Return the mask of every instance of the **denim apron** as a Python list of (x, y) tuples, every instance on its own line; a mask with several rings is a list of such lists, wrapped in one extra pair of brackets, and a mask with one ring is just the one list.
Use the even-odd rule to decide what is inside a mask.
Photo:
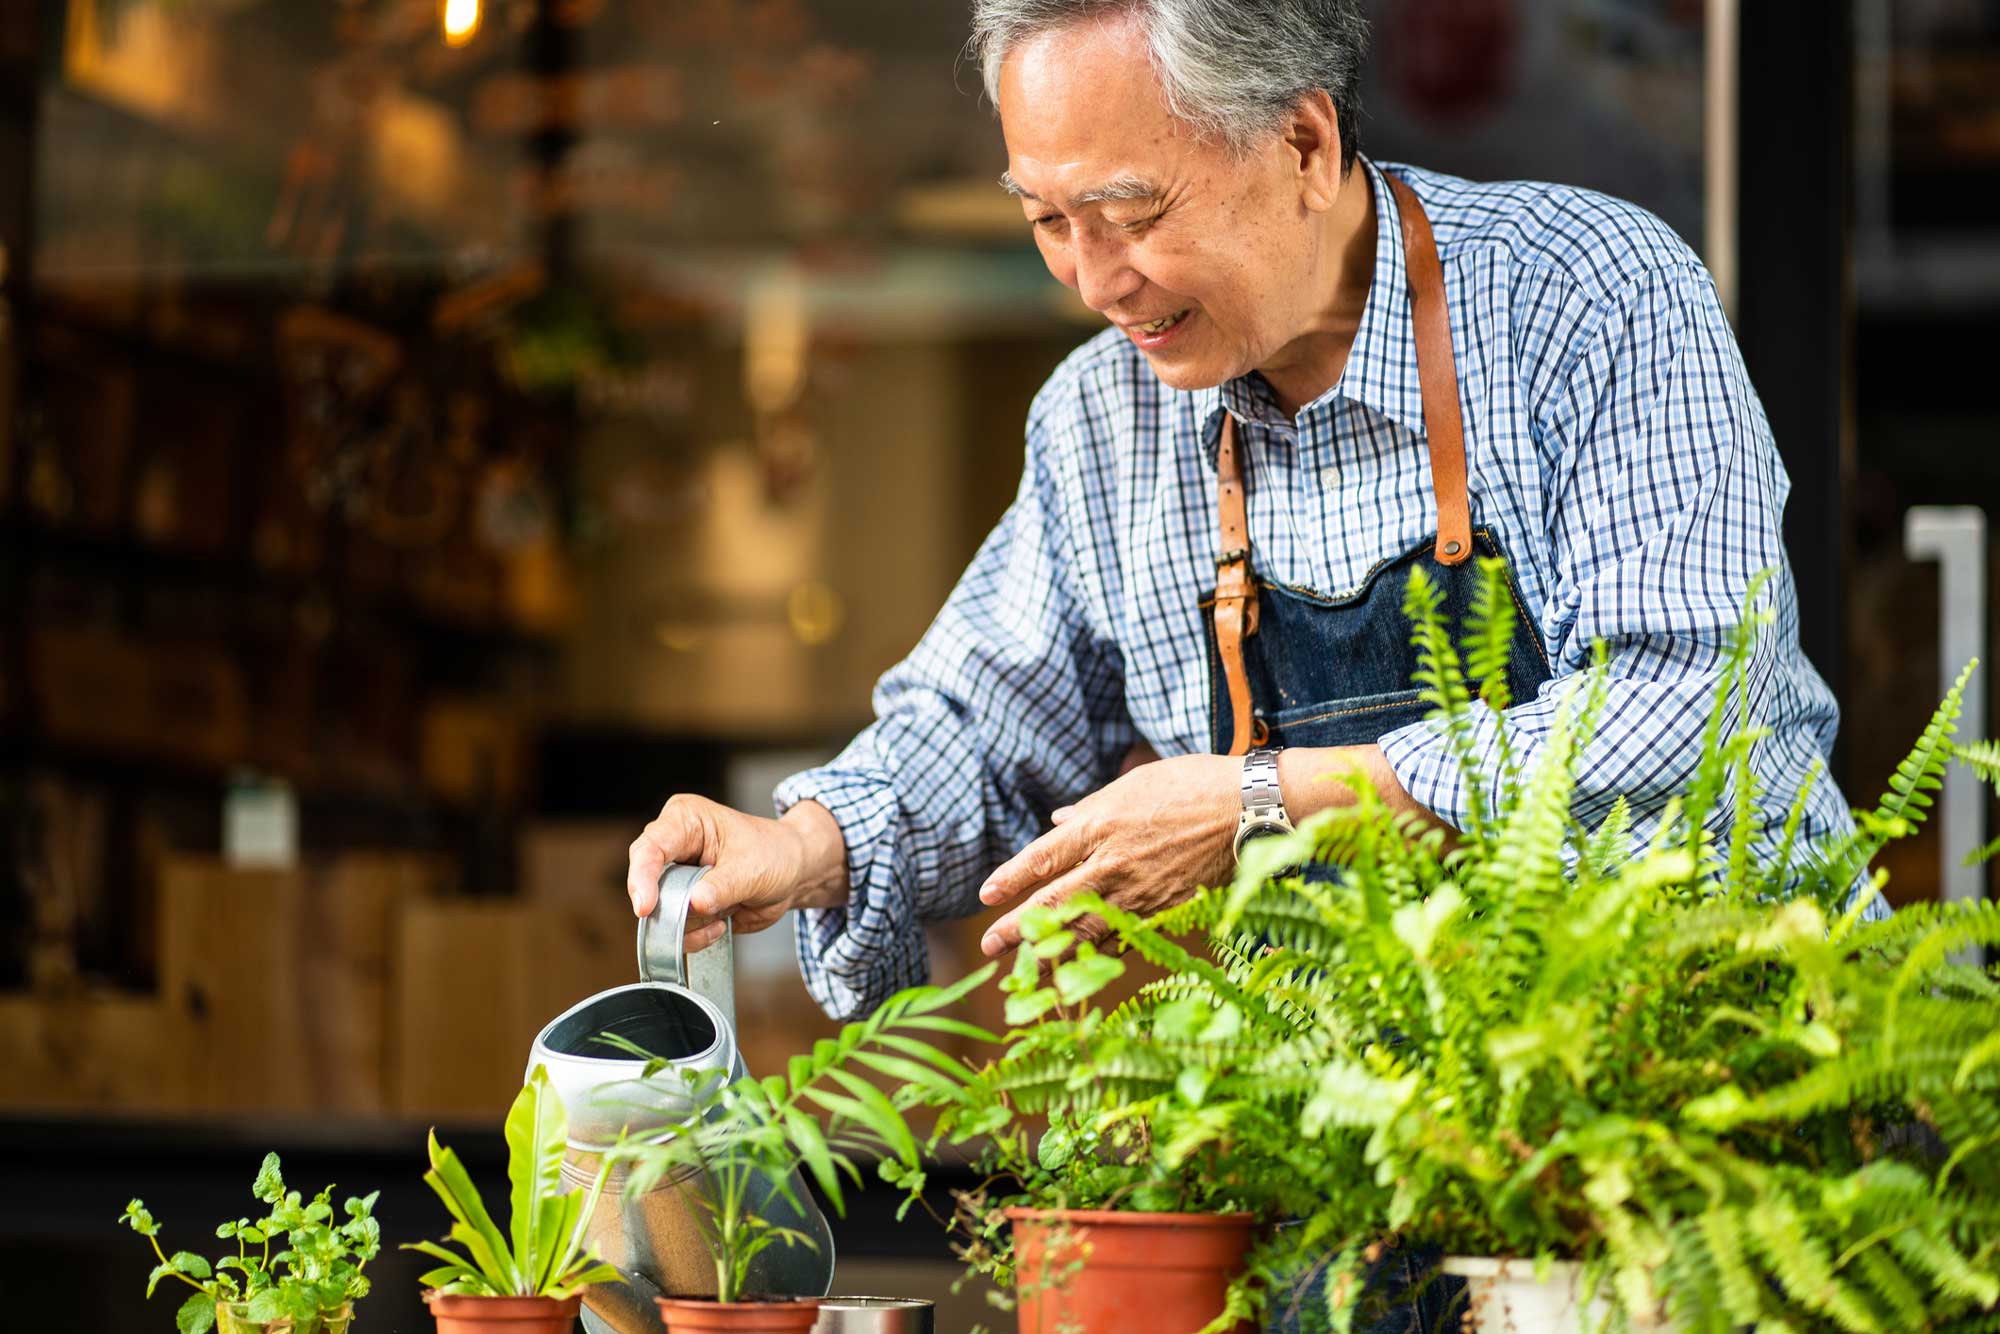
[[(1419, 202), (1405, 183), (1390, 177), (1404, 236), (1429, 454), (1439, 517), (1439, 535), (1374, 566), (1356, 588), (1329, 594), (1252, 577), (1233, 419), (1225, 411), (1217, 459), (1222, 545), (1216, 596), (1202, 602), (1211, 680), (1211, 740), (1216, 753), (1242, 754), (1250, 745), (1320, 747), (1372, 744), (1386, 733), (1423, 719), (1429, 711), (1414, 683), (1416, 657), (1402, 605), (1410, 571), (1420, 564), (1440, 589), (1446, 623), (1456, 629), (1469, 610), (1480, 579), (1475, 556), (1504, 557), (1502, 538), (1489, 528), (1471, 526), (1456, 375), (1435, 242)], [(1463, 1282), (1436, 1273), (1436, 1254), (1395, 1245), (1368, 1268), (1353, 1329), (1359, 1334), (1438, 1334)], [(1515, 698), (1530, 697), (1553, 676), (1544, 645), (1510, 572), (1507, 585), (1517, 612), (1509, 668)], [(1305, 1334), (1325, 1326), (1320, 1277), (1314, 1273), (1272, 1296), (1266, 1328), (1272, 1334)], [(1250, 737), (1238, 737), (1239, 720), (1248, 717)]]

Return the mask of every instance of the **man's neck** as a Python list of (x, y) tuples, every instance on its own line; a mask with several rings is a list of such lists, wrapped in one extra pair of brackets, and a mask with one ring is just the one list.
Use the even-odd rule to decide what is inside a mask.
[(1376, 252), (1377, 216), (1372, 184), (1366, 168), (1358, 163), (1347, 176), (1335, 207), (1325, 216), (1325, 253), (1333, 257), (1321, 312), (1309, 331), (1286, 346), (1272, 364), (1259, 368), (1283, 411), (1290, 417), (1339, 382), (1359, 329), (1372, 283)]

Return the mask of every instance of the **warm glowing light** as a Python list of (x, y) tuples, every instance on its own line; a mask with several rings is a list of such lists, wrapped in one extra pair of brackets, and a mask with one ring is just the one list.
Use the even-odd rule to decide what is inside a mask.
[(442, 26), (444, 38), (447, 44), (454, 47), (464, 46), (477, 32), (481, 19), (481, 0), (442, 0)]

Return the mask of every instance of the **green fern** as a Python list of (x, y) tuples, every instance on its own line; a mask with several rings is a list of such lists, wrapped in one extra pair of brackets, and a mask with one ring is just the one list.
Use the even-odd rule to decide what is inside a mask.
[[(1808, 790), (1782, 794), (1784, 821), (1768, 819), (1752, 702), (1773, 613), (1761, 577), (1748, 590), (1744, 619), (1717, 647), (1714, 700), (1685, 786), (1649, 810), (1619, 798), (1592, 830), (1574, 816), (1578, 771), (1609, 697), (1610, 656), (1599, 644), (1533, 748), (1514, 748), (1505, 725), (1514, 609), (1499, 568), (1482, 564), (1467, 626), (1445, 627), (1437, 585), (1417, 570), (1405, 596), (1422, 693), (1472, 802), (1466, 827), (1450, 846), (1357, 779), (1351, 800), (1251, 849), (1235, 879), (1148, 920), (1083, 895), (1024, 924), (1023, 961), (1006, 985), (1021, 1018), (999, 1054), (946, 1106), (941, 1135), (990, 1140), (989, 1166), (1013, 1178), (1024, 1202), (1140, 1208), (1243, 1208), (1297, 1223), (1264, 1240), (1232, 1293), (1228, 1319), (1261, 1311), (1302, 1271), (1323, 1276), (1319, 1306), (1336, 1324), (1349, 1316), (1368, 1247), (1393, 1240), (1473, 1253), (1579, 1259), (1625, 1322), (1665, 1307), (1687, 1329), (1918, 1331), (1983, 1317), (2000, 1293), (2000, 979), (1954, 957), (1972, 945), (2000, 945), (2000, 908), (1918, 907), (1878, 923), (1859, 917), (1874, 856), (1920, 824), (1951, 761), (2000, 779), (2000, 746), (1954, 743), (1963, 676), (1853, 834), (1816, 846), (1804, 840)], [(1087, 959), (1066, 990), (1051, 976), (1083, 915), (1100, 917), (1122, 957), (1148, 960), (1166, 975), (1108, 1009), (1096, 1004), (1106, 966)], [(1934, 1161), (1912, 1148), (1915, 1123), (1946, 1146)], [(1038, 1136), (1021, 1119), (1046, 1112), (1052, 1129)]]

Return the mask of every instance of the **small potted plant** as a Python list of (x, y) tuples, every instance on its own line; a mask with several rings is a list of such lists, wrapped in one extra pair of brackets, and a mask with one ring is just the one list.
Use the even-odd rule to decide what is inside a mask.
[(570, 1334), (577, 1317), (583, 1290), (598, 1283), (621, 1281), (615, 1268), (602, 1262), (583, 1238), (583, 1226), (605, 1182), (601, 1171), (590, 1190), (561, 1191), (561, 1170), (568, 1126), (567, 1113), (539, 1065), (515, 1099), (505, 1123), (511, 1193), (510, 1229), (504, 1234), (493, 1220), (455, 1151), (440, 1145), (433, 1129), (428, 1142), (430, 1169), (423, 1177), (455, 1219), (448, 1238), (464, 1247), (463, 1255), (429, 1240), (404, 1245), (444, 1262), (420, 1277), (440, 1334)]
[(379, 1226), (371, 1213), (378, 1193), (344, 1201), (344, 1219), (335, 1222), (330, 1185), (309, 1201), (284, 1186), (278, 1154), (266, 1154), (252, 1187), (253, 1196), (268, 1209), (261, 1219), (243, 1218), (217, 1226), (216, 1237), (236, 1241), (236, 1251), (213, 1262), (188, 1250), (167, 1255), (160, 1246), (158, 1225), (139, 1198), (131, 1201), (119, 1220), (150, 1241), (158, 1261), (148, 1280), (149, 1298), (163, 1279), (173, 1277), (194, 1290), (175, 1315), (179, 1334), (204, 1334), (219, 1327), (221, 1334), (345, 1334), (353, 1315), (353, 1304), (370, 1290), (364, 1267), (380, 1250)]
[[(796, 1203), (797, 1169), (802, 1165), (836, 1212), (844, 1212), (843, 1176), (857, 1187), (863, 1179), (855, 1155), (878, 1156), (878, 1176), (907, 1193), (903, 1209), (918, 1198), (925, 1182), (919, 1143), (903, 1115), (914, 1105), (950, 1098), (972, 1072), (927, 1038), (936, 1033), (992, 1041), (983, 1030), (939, 1013), (992, 976), (990, 965), (949, 988), (914, 987), (889, 998), (871, 1014), (792, 1060), (785, 1075), (731, 1080), (717, 1072), (667, 1071), (667, 1064), (615, 1034), (601, 1040), (648, 1062), (641, 1078), (683, 1079), (687, 1115), (673, 1124), (625, 1136), (606, 1156), (606, 1169), (624, 1169), (627, 1195), (639, 1196), (668, 1180), (688, 1179), (697, 1226), (713, 1263), (715, 1295), (660, 1297), (657, 1308), (670, 1334), (740, 1331), (807, 1334), (818, 1319), (819, 1298), (751, 1292), (752, 1261), (772, 1246), (813, 1246), (813, 1239), (763, 1217), (757, 1201), (780, 1195)], [(869, 1070), (897, 1081), (888, 1093), (860, 1072)]]
[[(956, 1250), (971, 1270), (999, 1285), (994, 1301), (1015, 1307), (1022, 1334), (1084, 1327), (1096, 1334), (1146, 1334), (1164, 1328), (1222, 1332), (1248, 1328), (1301, 1234), (1264, 1227), (1333, 1199), (1364, 1217), (1367, 1171), (1356, 1153), (1343, 1160), (1297, 1152), (1295, 1124), (1306, 1091), (1281, 1027), (1289, 1021), (1233, 978), (1241, 957), (1202, 958), (1179, 939), (1198, 924), (1183, 911), (1143, 922), (1085, 893), (1057, 907), (1023, 914), (1023, 947), (1007, 980), (1005, 1049), (968, 1082), (940, 1119), (938, 1136), (982, 1145), (988, 1184), (958, 1197)], [(1130, 947), (1167, 974), (1109, 1012), (1093, 999), (1126, 969), (1123, 960), (1076, 939), (1073, 922), (1098, 915), (1122, 930)]]

